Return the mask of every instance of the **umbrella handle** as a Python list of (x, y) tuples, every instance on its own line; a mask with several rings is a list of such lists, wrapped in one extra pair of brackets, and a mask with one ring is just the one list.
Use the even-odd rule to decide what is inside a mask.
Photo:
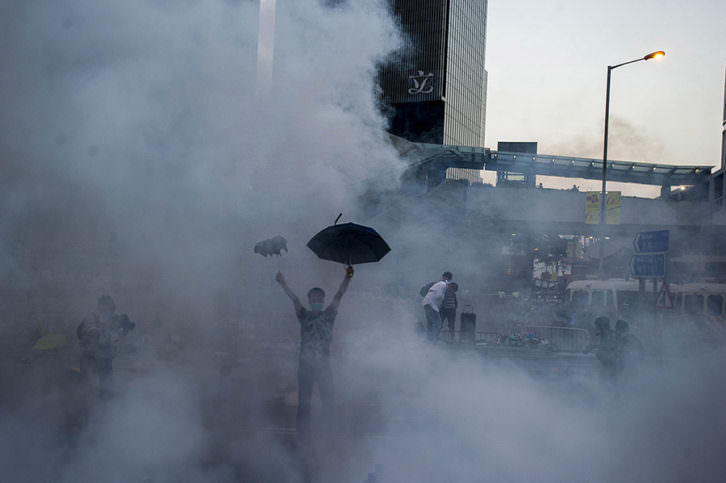
[[(351, 239), (348, 235), (348, 237), (346, 237), (346, 246), (348, 255), (347, 258), (347, 266), (351, 266)], [(338, 218), (343, 214), (341, 213)]]

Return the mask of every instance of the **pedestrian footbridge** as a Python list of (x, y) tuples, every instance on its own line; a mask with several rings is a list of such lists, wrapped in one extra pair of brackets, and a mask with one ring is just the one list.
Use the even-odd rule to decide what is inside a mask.
[[(506, 171), (532, 175), (542, 175), (569, 178), (602, 179), (603, 159), (495, 151), (488, 148), (435, 144), (412, 143), (406, 156), (412, 161), (411, 168), (417, 177), (431, 181), (443, 179), (447, 168), (457, 168), (496, 171)], [(607, 180), (612, 181), (662, 186), (697, 186), (708, 185), (711, 177), (712, 166), (677, 165), (607, 160)]]
[[(602, 179), (603, 163), (602, 159), (495, 151), (488, 148), (418, 143), (410, 143), (402, 141), (396, 147), (409, 165), (404, 177), (407, 186), (417, 186), (431, 196), (446, 191), (475, 223), (495, 220), (500, 229), (517, 231), (517, 227), (524, 225), (536, 231), (578, 234), (595, 234), (599, 225), (586, 223), (586, 193), (573, 190), (521, 188), (478, 185), (469, 187), (465, 196), (457, 197), (456, 190), (446, 178), (446, 169), (453, 168), (496, 171), (567, 178)], [(629, 236), (640, 231), (679, 228), (704, 234), (713, 231), (720, 233), (726, 228), (726, 217), (717, 217), (709, 200), (710, 187), (713, 179), (711, 166), (675, 165), (607, 160), (607, 180), (621, 182), (661, 186), (664, 197), (659, 198), (621, 197), (620, 223), (606, 227), (607, 234)], [(671, 186), (688, 186), (688, 199), (676, 200), (670, 196)]]

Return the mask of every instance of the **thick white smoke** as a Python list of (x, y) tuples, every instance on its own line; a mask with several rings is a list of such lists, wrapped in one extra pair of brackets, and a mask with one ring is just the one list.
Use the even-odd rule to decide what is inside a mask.
[[(3, 303), (8, 309), (0, 331), (8, 342), (3, 368), (3, 403), (7, 403), (9, 425), (3, 425), (3, 449), (19, 442), (20, 453), (4, 451), (3, 464), (12, 480), (65, 478), (69, 481), (133, 480), (176, 481), (191, 463), (199, 465), (207, 447), (202, 429), (208, 422), (195, 408), (209, 401), (192, 396), (216, 365), (206, 344), (220, 339), (219, 322), (232, 320), (248, 328), (277, 321), (289, 309), (273, 279), (279, 263), (252, 253), (256, 241), (278, 234), (288, 237), (290, 252), (281, 263), (292, 282), (325, 284), (330, 268), (303, 247), (308, 238), (343, 212), (347, 220), (356, 218), (358, 196), (368, 188), (369, 179), (379, 177), (378, 184), (395, 186), (401, 163), (385, 136), (385, 120), (378, 110), (374, 81), (377, 63), (397, 45), (398, 34), (384, 7), (377, 2), (352, 2), (330, 7), (313, 0), (281, 3), (277, 9), (274, 77), (264, 89), (256, 89), (258, 4), (246, 1), (169, 2), (152, 0), (110, 4), (87, 1), (2, 4), (3, 74), (0, 80), (0, 155), (2, 170), (0, 259)], [(89, 437), (81, 437), (75, 452), (54, 437), (67, 416), (59, 407), (56, 385), (47, 385), (49, 396), (34, 388), (64, 374), (35, 377), (42, 365), (23, 374), (14, 357), (30, 350), (27, 333), (33, 330), (64, 332), (72, 342), (76, 325), (103, 292), (113, 295), (119, 308), (138, 322), (137, 343), (149, 335), (155, 344), (180, 345), (196, 369), (191, 386), (178, 386), (178, 374), (155, 375), (147, 385), (161, 389), (128, 388), (117, 402), (96, 406), (88, 424)], [(252, 382), (225, 396), (224, 402), (267, 398), (279, 385), (273, 378), (258, 388)], [(15, 410), (29, 400), (54, 411), (24, 433), (24, 423), (37, 415)], [(248, 361), (256, 367), (294, 364), (294, 354), (262, 352), (266, 359)], [(143, 356), (146, 372), (157, 364), (154, 347)], [(37, 458), (48, 463), (47, 474), (30, 463)], [(283, 322), (269, 332), (289, 333)], [(257, 414), (258, 404), (249, 403), (249, 414)], [(209, 400), (216, 389), (210, 382)]]
[(288, 236), (298, 255), (304, 241), (341, 212), (353, 218), (357, 197), (365, 188), (363, 182), (385, 170), (394, 185), (399, 162), (384, 138), (384, 121), (377, 109), (373, 80), (377, 63), (396, 43), (396, 33), (382, 6), (363, 1), (330, 9), (316, 2), (292, 2), (278, 7), (275, 76), (260, 95), (255, 91), (257, 6), (254, 2), (140, 2), (115, 6), (86, 2), (44, 2), (5, 8), (7, 76), (3, 76), (3, 157), (7, 167), (4, 214), (8, 234), (20, 228), (20, 233), (3, 243), (3, 263), (27, 284), (38, 284), (38, 271), (82, 279), (73, 283), (75, 290), (118, 290), (118, 279), (137, 284), (142, 277), (156, 294), (157, 287), (173, 288), (174, 296), (228, 289), (251, 259), (253, 242), (279, 233)]
[[(326, 6), (315, 0), (277, 1), (274, 78), (263, 90), (256, 87), (258, 9), (256, 2), (134, 0), (117, 4), (63, 0), (7, 3), (0, 7), (0, 43), (3, 47), (0, 124), (0, 255), (4, 348), (27, 347), (24, 330), (37, 325), (65, 331), (72, 338), (75, 325), (104, 291), (114, 295), (119, 309), (138, 321), (138, 344), (146, 334), (154, 343), (131, 364), (138, 373), (131, 377), (120, 366), (118, 394), (95, 402), (87, 413), (61, 365), (26, 368), (3, 356), (0, 402), (0, 479), (12, 481), (303, 481), (299, 455), (270, 427), (291, 426), (297, 328), (290, 304), (272, 278), (280, 267), (300, 297), (314, 284), (333, 293), (343, 274), (341, 267), (317, 260), (303, 244), (342, 211), (346, 220), (362, 221), (359, 198), (373, 183), (380, 189), (395, 188), (402, 165), (386, 137), (375, 94), (376, 64), (399, 45), (399, 35), (382, 2), (352, 1)], [(419, 342), (411, 329), (423, 317), (416, 295), (418, 287), (449, 268), (463, 287), (475, 287), (489, 260), (477, 258), (475, 229), (458, 223), (453, 200), (444, 193), (436, 206), (419, 198), (385, 207), (372, 219), (394, 249), (379, 265), (359, 266), (337, 320), (334, 348), (339, 413), (337, 432), (322, 439), (316, 459), (316, 481), (360, 482), (380, 463), (384, 481), (715, 481), (721, 473), (724, 420), (717, 402), (723, 399), (718, 356), (656, 368), (648, 366), (616, 389), (585, 375), (566, 380), (534, 377), (509, 364), (493, 364), (467, 353), (452, 355)], [(213, 349), (223, 319), (245, 327), (240, 367), (228, 378), (219, 375)], [(288, 238), (290, 252), (277, 261), (253, 254), (254, 242), (279, 234)], [(488, 309), (469, 295), (480, 315)], [(174, 349), (181, 353), (170, 364), (165, 360)]]

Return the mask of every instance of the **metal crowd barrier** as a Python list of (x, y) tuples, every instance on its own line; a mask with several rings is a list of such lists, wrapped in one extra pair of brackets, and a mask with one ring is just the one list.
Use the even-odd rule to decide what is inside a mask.
[(476, 343), (480, 344), (485, 343), (483, 344), (496, 345), (499, 341), (500, 335), (496, 332), (478, 331), (476, 334)]
[(555, 351), (564, 352), (581, 352), (587, 347), (590, 342), (590, 335), (587, 330), (579, 328), (544, 326), (528, 326), (516, 325), (512, 327), (512, 332), (518, 333), (525, 338), (529, 335), (533, 335), (540, 339), (547, 339), (550, 343)]
[[(475, 343), (479, 344), (496, 345), (500, 343), (500, 338), (505, 337), (513, 333), (517, 333), (526, 341), (528, 335), (532, 335), (540, 339), (547, 339), (551, 345), (553, 350), (559, 352), (581, 352), (587, 347), (590, 342), (590, 335), (587, 330), (579, 328), (575, 328), (544, 326), (531, 326), (513, 325), (508, 334), (501, 334), (497, 332), (489, 331), (477, 331), (475, 334)], [(453, 335), (449, 330), (440, 330), (440, 340), (447, 342), (462, 342), (458, 335), (460, 331), (455, 331)]]

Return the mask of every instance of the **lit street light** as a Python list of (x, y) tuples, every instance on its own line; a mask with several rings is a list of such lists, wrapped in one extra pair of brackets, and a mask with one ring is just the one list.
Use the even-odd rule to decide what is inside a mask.
[(606, 93), (605, 114), (604, 137), (603, 159), (602, 180), (602, 188), (600, 202), (600, 234), (599, 253), (600, 257), (599, 264), (599, 273), (601, 278), (603, 275), (604, 243), (604, 237), (606, 221), (606, 208), (607, 202), (606, 187), (607, 165), (608, 134), (609, 120), (610, 89), (611, 81), (611, 71), (616, 68), (637, 62), (660, 58), (666, 55), (664, 51), (655, 51), (644, 56), (644, 57), (607, 67), (607, 82)]

